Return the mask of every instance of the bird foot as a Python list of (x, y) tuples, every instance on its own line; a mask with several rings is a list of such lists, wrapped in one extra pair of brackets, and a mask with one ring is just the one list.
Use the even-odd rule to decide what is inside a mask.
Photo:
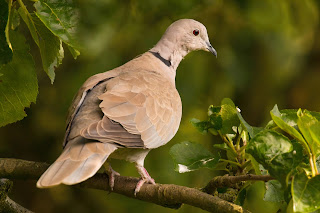
[(114, 170), (113, 170), (111, 166), (109, 164), (109, 166), (106, 172), (107, 172), (107, 173), (109, 177), (109, 185), (112, 192), (114, 187), (115, 176), (120, 176), (120, 174)]
[(154, 185), (156, 184), (153, 178), (151, 178), (151, 177), (145, 168), (141, 166), (137, 166), (138, 171), (141, 176), (141, 177), (137, 184), (134, 192), (134, 195), (135, 197), (140, 190), (142, 186), (146, 183), (152, 184)]

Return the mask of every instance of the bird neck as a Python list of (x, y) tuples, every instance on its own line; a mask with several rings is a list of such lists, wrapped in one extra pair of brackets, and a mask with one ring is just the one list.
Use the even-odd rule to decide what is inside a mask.
[(170, 62), (170, 68), (176, 71), (177, 68), (181, 61), (189, 52), (188, 50), (177, 43), (166, 39), (162, 39), (149, 51), (157, 54), (166, 61)]

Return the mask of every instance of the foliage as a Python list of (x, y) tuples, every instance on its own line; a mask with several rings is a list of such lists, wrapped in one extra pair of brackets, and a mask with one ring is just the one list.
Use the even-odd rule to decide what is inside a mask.
[(12, 1), (14, 0), (8, 0), (8, 3), (1, 1), (0, 10), (0, 27), (1, 31), (0, 40), (0, 71), (1, 75), (0, 80), (0, 89), (1, 93), (0, 100), (1, 105), (0, 112), (0, 127), (13, 122), (23, 119), (26, 115), (23, 108), (29, 107), (31, 103), (35, 103), (38, 92), (38, 85), (37, 78), (35, 73), (36, 69), (33, 57), (30, 53), (29, 45), (25, 43), (24, 34), (19, 33), (20, 17), (24, 21), (35, 43), (39, 49), (41, 57), (43, 69), (47, 74), (53, 84), (55, 77), (55, 69), (61, 64), (64, 57), (64, 50), (62, 44), (63, 42), (67, 46), (75, 58), (80, 54), (76, 36), (78, 13), (72, 1), (63, 0), (58, 2), (51, 0), (39, 0), (34, 3), (34, 11), (29, 11), (22, 0)]
[[(224, 143), (222, 144), (214, 144), (214, 147), (223, 150), (227, 155), (221, 154), (220, 163), (227, 162), (226, 169), (229, 175), (250, 174), (261, 175), (260, 167), (276, 179), (265, 183), (265, 188), (264, 201), (282, 204), (285, 200), (289, 202), (292, 196), (294, 212), (312, 212), (320, 209), (319, 197), (320, 185), (318, 180), (320, 176), (318, 172), (316, 159), (319, 157), (320, 141), (320, 113), (306, 110), (279, 110), (276, 104), (270, 112), (272, 119), (265, 128), (252, 127), (242, 117), (239, 110), (230, 99), (224, 99), (220, 106), (210, 106), (208, 110), (208, 119), (204, 121), (200, 121), (196, 119), (192, 119), (191, 123), (201, 132), (210, 132), (221, 137)], [(189, 149), (190, 143), (186, 142), (174, 145), (171, 149), (171, 155), (175, 160), (178, 156), (180, 160), (175, 163), (183, 162), (187, 162), (192, 165), (200, 161), (201, 158), (197, 151), (190, 153), (193, 149)], [(253, 199), (250, 194), (251, 187), (256, 187), (245, 184), (239, 191), (239, 195), (244, 196), (244, 193), (240, 193), (245, 188), (247, 196), (246, 199)], [(209, 152), (199, 144), (194, 144), (198, 150), (204, 149), (204, 153)], [(182, 171), (187, 172), (202, 168), (203, 167), (200, 167)], [(248, 202), (244, 201), (244, 207), (248, 206)], [(216, 167), (208, 167), (214, 170)], [(186, 155), (181, 154), (188, 152)], [(199, 158), (193, 157), (197, 155)], [(277, 211), (281, 205), (279, 205)]]
[[(0, 152), (2, 157), (16, 157), (51, 162), (61, 153), (61, 142), (65, 128), (65, 116), (73, 96), (80, 86), (89, 76), (112, 69), (125, 63), (155, 45), (167, 27), (174, 21), (181, 18), (193, 18), (205, 24), (211, 43), (219, 53), (217, 59), (204, 52), (190, 53), (179, 66), (176, 78), (176, 85), (183, 103), (183, 115), (178, 133), (167, 145), (150, 152), (144, 164), (157, 183), (173, 183), (201, 188), (214, 175), (226, 170), (226, 161), (218, 163), (214, 170), (205, 170), (180, 174), (173, 171), (172, 160), (169, 156), (169, 148), (176, 143), (189, 140), (206, 145), (205, 149), (214, 150), (222, 150), (220, 155), (224, 158), (226, 144), (218, 141), (220, 149), (211, 146), (211, 140), (220, 138), (209, 134), (201, 137), (189, 123), (191, 117), (204, 118), (207, 112), (203, 109), (210, 105), (219, 106), (222, 97), (231, 97), (242, 110), (241, 114), (247, 122), (256, 126), (263, 126), (269, 119), (268, 113), (276, 102), (283, 108), (304, 108), (318, 111), (320, 106), (319, 93), (320, 89), (319, 78), (320, 25), (319, 18), (320, 5), (318, 0), (299, 1), (295, 0), (274, 1), (270, 0), (262, 1), (250, 0), (238, 1), (204, 0), (178, 1), (159, 0), (149, 1), (139, 0), (123, 1), (110, 0), (106, 1), (77, 1), (76, 5), (80, 7), (79, 39), (84, 50), (78, 60), (73, 59), (68, 50), (64, 51), (63, 63), (56, 71), (54, 87), (48, 83), (49, 79), (43, 68), (39, 47), (34, 43), (28, 28), (18, 12), (19, 6), (18, 1), (13, 1), (16, 9), (11, 13), (12, 27), (25, 36), (35, 63), (39, 87), (37, 103), (27, 110), (28, 118), (10, 125), (0, 128)], [(169, 212), (173, 211), (146, 202), (142, 203), (111, 193), (108, 197), (94, 190), (88, 191), (70, 187), (59, 187), (49, 190), (34, 190), (34, 182), (29, 182), (15, 187), (15, 196), (24, 205), (35, 212), (103, 212), (107, 211), (128, 212)], [(134, 165), (114, 160), (111, 166), (122, 175), (136, 176)], [(250, 155), (252, 171), (264, 173), (263, 167)], [(35, 0), (23, 0), (28, 10), (32, 11)], [(204, 212), (184, 206), (181, 212)], [(307, 165), (308, 159), (306, 154), (302, 168)], [(292, 198), (284, 193), (286, 203)], [(5, 0), (0, 2), (5, 5), (11, 1)], [(7, 8), (0, 5), (0, 12)], [(246, 194), (253, 190), (241, 190)], [(69, 47), (63, 43), (64, 48)]]

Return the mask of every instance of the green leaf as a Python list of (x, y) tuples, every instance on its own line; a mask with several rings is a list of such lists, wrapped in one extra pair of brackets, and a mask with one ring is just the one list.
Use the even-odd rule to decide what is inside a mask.
[(220, 106), (216, 107), (218, 106), (211, 106), (213, 105), (209, 106), (208, 111), (209, 121), (211, 124), (211, 128), (215, 129), (216, 130), (220, 130), (222, 127), (222, 119), (220, 113), (221, 108)]
[(69, 45), (68, 44), (68, 48), (72, 55), (74, 59), (78, 59), (76, 58), (80, 55), (80, 51), (79, 51), (75, 49)]
[(250, 137), (251, 138), (255, 137), (257, 134), (263, 130), (263, 128), (250, 126), (244, 119), (239, 111), (237, 111), (237, 115), (239, 120), (240, 120), (240, 124), (241, 124), (243, 129), (244, 129), (249, 133)]
[(215, 165), (214, 170), (227, 171), (228, 172), (227, 166), (229, 163), (224, 161), (223, 162), (219, 162)]
[(207, 133), (208, 129), (212, 127), (211, 123), (207, 121), (201, 121), (195, 118), (194, 118), (190, 120), (190, 122), (199, 132), (203, 134)]
[(195, 170), (202, 168), (207, 168), (214, 169), (216, 165), (219, 161), (219, 157), (216, 156), (200, 144), (189, 142), (184, 142), (176, 144), (170, 148), (170, 154), (172, 157), (175, 163), (175, 170), (181, 173), (189, 172)]
[(79, 16), (78, 11), (75, 7), (72, 1), (68, 0), (63, 0), (59, 1), (53, 0), (39, 0), (33, 5), (36, 9), (36, 14), (45, 25), (53, 34), (57, 36), (65, 43), (71, 46), (75, 50), (71, 52), (74, 56), (80, 52), (78, 51), (79, 45), (78, 40), (76, 34)]
[(320, 122), (314, 117), (306, 110), (305, 109), (302, 113), (301, 109), (297, 114), (298, 114), (298, 119), (297, 123), (299, 128), (307, 142), (313, 154), (317, 157), (320, 153)]
[(46, 72), (49, 77), (51, 81), (51, 83), (53, 83), (55, 78), (55, 68), (59, 66), (62, 62), (62, 60), (64, 56), (64, 51), (62, 45), (62, 43), (60, 39), (54, 35), (53, 35), (51, 31), (47, 29), (45, 25), (41, 22), (37, 16), (33, 16), (32, 19), (34, 21), (39, 37), (39, 46), (43, 67), (44, 71)]
[(14, 2), (13, 5), (15, 5), (11, 8), (10, 21), (10, 28), (11, 30), (15, 30), (20, 24), (20, 16), (18, 10), (17, 10), (13, 7), (15, 6), (17, 2)]
[(270, 130), (266, 130), (261, 132), (251, 139), (247, 148), (246, 147), (247, 152), (253, 156), (258, 163), (262, 164), (262, 166), (268, 170), (271, 175), (279, 180), (284, 185), (287, 181), (287, 177), (289, 173), (293, 170), (302, 162), (303, 158), (303, 154), (302, 147), (299, 143), (294, 141), (291, 143), (289, 139), (283, 135), (277, 132)]
[(213, 147), (224, 150), (228, 150), (231, 148), (225, 143), (221, 143), (223, 144), (214, 144)]
[(292, 145), (289, 139), (283, 135), (277, 132), (271, 130), (267, 130), (260, 133), (250, 141), (247, 150), (250, 154), (254, 156), (256, 160), (259, 160), (270, 161), (279, 155), (285, 153), (290, 152), (292, 149)]
[(32, 18), (30, 14), (25, 6), (22, 1), (23, 0), (19, 0), (20, 8), (19, 7), (18, 11), (23, 20), (26, 24), (30, 32), (33, 39), (37, 45), (38, 47), (39, 45), (39, 40), (36, 28)]
[(211, 105), (208, 110), (209, 121), (210, 121), (213, 126), (214, 129), (222, 131), (221, 132), (221, 134), (233, 134), (235, 133), (233, 127), (238, 127), (240, 122), (237, 116), (237, 110), (234, 104), (231, 99), (226, 98), (222, 100), (221, 105), (222, 106), (213, 106)]
[(0, 2), (0, 68), (2, 64), (6, 64), (12, 60), (12, 52), (8, 44), (6, 36), (6, 31), (9, 29), (6, 29), (7, 23), (8, 23), (9, 11), (8, 4), (6, 3), (7, 2), (3, 0), (1, 1)]
[(224, 134), (233, 134), (235, 133), (233, 129), (234, 125), (236, 127), (238, 127), (240, 123), (237, 113), (238, 112), (234, 104), (231, 100), (232, 99), (223, 99), (220, 112), (222, 119), (222, 126), (221, 133)]
[(305, 144), (306, 144), (305, 140), (304, 139), (297, 129), (295, 127), (297, 126), (296, 117), (297, 116), (293, 116), (291, 113), (289, 114), (285, 112), (280, 113), (279, 109), (278, 108), (276, 104), (273, 109), (272, 109), (270, 113), (273, 120), (282, 130), (286, 132), (290, 135), (295, 138), (299, 141)]
[(232, 108), (236, 108), (236, 107), (233, 101), (229, 98), (225, 98), (221, 101), (221, 105), (228, 105), (232, 107)]
[(263, 199), (264, 201), (275, 202), (284, 202), (284, 191), (280, 182), (276, 180), (271, 180), (265, 183), (265, 187), (266, 191)]
[(36, 74), (35, 67), (32, 56), (28, 53), (29, 51), (29, 46), (25, 42), (25, 38), (21, 35), (14, 31), (10, 31), (10, 37), (12, 42), (13, 48), (13, 58), (11, 62), (5, 65), (0, 68), (0, 72), (4, 74), (0, 79), (0, 127), (13, 122), (23, 119), (26, 115), (24, 111), (24, 107), (29, 107), (32, 102), (35, 103), (38, 92), (38, 87)]
[(252, 155), (246, 154), (246, 158), (248, 161), (249, 159), (251, 163), (246, 167), (248, 170), (249, 172), (252, 168), (253, 169), (256, 175), (260, 175), (262, 174), (261, 172), (260, 165), (262, 168), (262, 165), (257, 162)]
[(320, 175), (318, 175), (310, 179), (308, 178), (304, 172), (303, 173), (297, 174), (294, 177), (292, 181), (292, 186), (291, 190), (293, 199), (293, 206), (294, 212), (311, 212), (320, 209)]

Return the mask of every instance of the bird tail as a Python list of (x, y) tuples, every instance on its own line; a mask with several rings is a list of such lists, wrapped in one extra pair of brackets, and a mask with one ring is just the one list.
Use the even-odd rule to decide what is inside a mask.
[(37, 188), (46, 188), (61, 184), (71, 185), (79, 183), (93, 176), (97, 172), (107, 159), (109, 155), (117, 149), (115, 145), (107, 143), (95, 142), (88, 142), (85, 138), (78, 137), (68, 142), (68, 143), (63, 152), (59, 157), (46, 171), (40, 178), (37, 183)]

